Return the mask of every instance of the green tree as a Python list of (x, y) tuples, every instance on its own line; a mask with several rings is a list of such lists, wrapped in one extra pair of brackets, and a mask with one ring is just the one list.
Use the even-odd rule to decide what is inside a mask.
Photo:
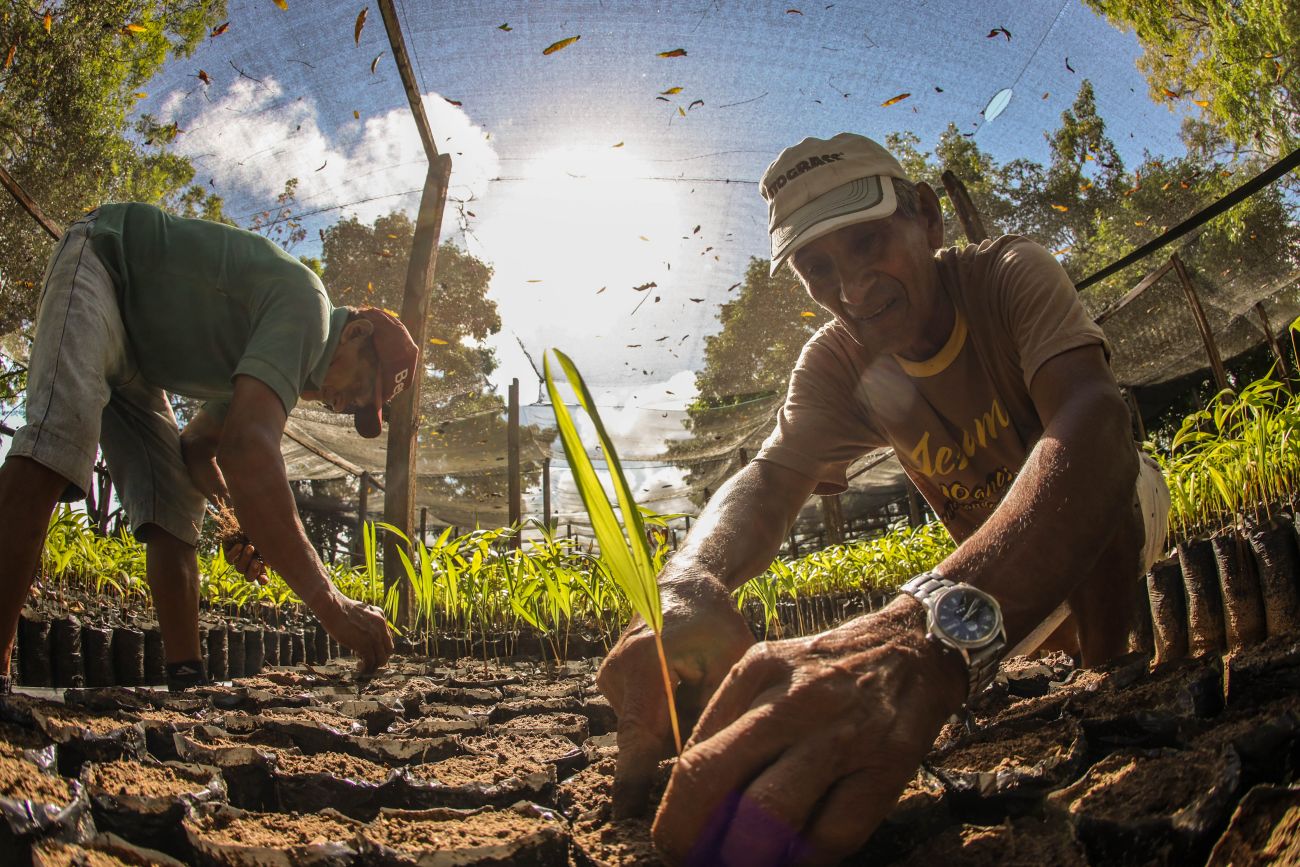
[[(132, 124), (128, 118), (142, 90), (168, 57), (186, 57), (225, 14), (226, 0), (67, 0), (58, 4), (12, 0), (0, 13), (0, 161), (54, 220), (67, 224), (104, 201), (133, 200), (153, 202), (195, 215), (220, 215), (220, 201), (192, 185), (193, 165), (167, 148), (183, 130), (156, 124), (147, 116)], [(7, 194), (0, 201), (0, 332), (11, 331), (33, 318), (40, 279), (50, 251), (50, 240)]]
[(1174, 106), (1190, 100), (1204, 109), (1204, 117), (1241, 148), (1262, 151), (1266, 157), (1277, 157), (1300, 145), (1300, 31), (1300, 3), (1295, 0), (1234, 0), (1228, 3), (1211, 0), (1086, 0), (1087, 5), (1119, 27), (1134, 31), (1144, 50), (1137, 64), (1147, 77), (1152, 98)]

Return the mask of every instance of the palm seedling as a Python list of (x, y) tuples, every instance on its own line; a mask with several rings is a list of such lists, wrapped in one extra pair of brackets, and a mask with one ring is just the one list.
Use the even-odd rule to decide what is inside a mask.
[(552, 350), (578, 400), (594, 425), (616, 495), (623, 525), (619, 522), (552, 375), (550, 352), (544, 357), (545, 378), (565, 454), (600, 547), (601, 558), (615, 582), (620, 586), (633, 608), (652, 630), (660, 664), (672, 729), (678, 754), (682, 745), (673, 689), (662, 641), (662, 607), (656, 580), (657, 574), (649, 547), (642, 513), (635, 502), (615, 450), (584, 381), (573, 362), (560, 350)]

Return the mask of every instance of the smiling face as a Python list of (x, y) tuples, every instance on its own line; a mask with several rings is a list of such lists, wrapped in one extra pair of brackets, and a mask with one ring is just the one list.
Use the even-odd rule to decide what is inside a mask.
[(318, 393), (303, 395), (311, 399), (319, 399), (333, 412), (350, 413), (362, 407), (373, 405), (377, 398), (378, 360), (372, 341), (373, 325), (364, 319), (353, 319), (345, 326)]
[(915, 215), (898, 211), (886, 218), (849, 225), (802, 245), (790, 258), (791, 265), (814, 300), (837, 318), (860, 345), (876, 352), (887, 352), (921, 361), (934, 355), (947, 340), (954, 322), (954, 308), (942, 289), (932, 252), (942, 244), (943, 228), (937, 197), (927, 185), (917, 184), (919, 204)]

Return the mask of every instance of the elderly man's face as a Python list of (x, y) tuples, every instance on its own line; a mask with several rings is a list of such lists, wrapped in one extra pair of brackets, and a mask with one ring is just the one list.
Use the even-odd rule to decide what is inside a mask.
[(791, 257), (791, 264), (814, 300), (833, 314), (861, 345), (876, 352), (888, 352), (920, 360), (931, 356), (945, 341), (951, 328), (950, 304), (942, 291), (932, 251), (942, 242), (942, 224), (933, 195), (926, 189), (931, 201), (922, 201), (921, 214), (911, 217), (896, 214), (884, 219), (850, 225), (806, 244)]

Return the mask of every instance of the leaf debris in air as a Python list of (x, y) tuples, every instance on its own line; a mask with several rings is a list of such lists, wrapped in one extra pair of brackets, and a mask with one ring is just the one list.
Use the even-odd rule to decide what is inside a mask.
[(513, 29), (508, 23), (503, 23), (496, 28), (497, 29), (505, 32), (509, 32)]
[(368, 7), (363, 7), (356, 17), (354, 28), (354, 44), (359, 45), (360, 36), (365, 25), (368, 13)]
[(209, 38), (215, 38), (224, 34), (229, 28), (231, 22), (226, 21), (214, 28), (209, 35)]
[(210, 75), (204, 70), (200, 69), (196, 76), (204, 85), (210, 85), (212, 82)]
[(611, 146), (613, 147), (611, 148), (619, 148), (624, 147), (625, 142), (621, 141)]
[(910, 97), (910, 92), (904, 92), (889, 99), (881, 103), (881, 107), (887, 107), (898, 103)]
[(377, 68), (377, 64), (384, 55), (385, 52), (380, 52), (372, 61), (370, 65), (370, 70), (371, 74), (375, 73)]
[(283, 11), (288, 11), (288, 5), (287, 0), (273, 0), (274, 4)]
[(1072, 73), (1075, 73), (1076, 71), (1071, 65), (1069, 61), (1069, 57), (1067, 55), (1065, 58), (1065, 68)]
[(688, 110), (694, 109), (695, 107), (700, 106), (702, 107), (705, 104), (703, 99), (696, 99), (688, 105)]
[(682, 48), (679, 48), (667, 51), (660, 52), (655, 56), (662, 58), (674, 58), (687, 56), (687, 51)]
[(1004, 36), (1008, 42), (1011, 40), (1012, 36), (1011, 32), (1006, 28), (1002, 26), (993, 28), (987, 35), (987, 38), (995, 38), (1000, 35)]
[(657, 288), (657, 283), (653, 281), (633, 287), (633, 291), (638, 291), (638, 292), (647, 290), (651, 288)]
[(675, 86), (667, 89), (667, 90), (660, 92), (660, 94), (666, 96), (678, 94), (682, 92), (683, 88), (680, 86)]
[(690, 297), (688, 300), (695, 303), (701, 303), (706, 299), (702, 298)]
[(559, 51), (571, 45), (580, 39), (580, 34), (557, 41), (553, 43), (543, 50), (542, 55), (550, 55)]

